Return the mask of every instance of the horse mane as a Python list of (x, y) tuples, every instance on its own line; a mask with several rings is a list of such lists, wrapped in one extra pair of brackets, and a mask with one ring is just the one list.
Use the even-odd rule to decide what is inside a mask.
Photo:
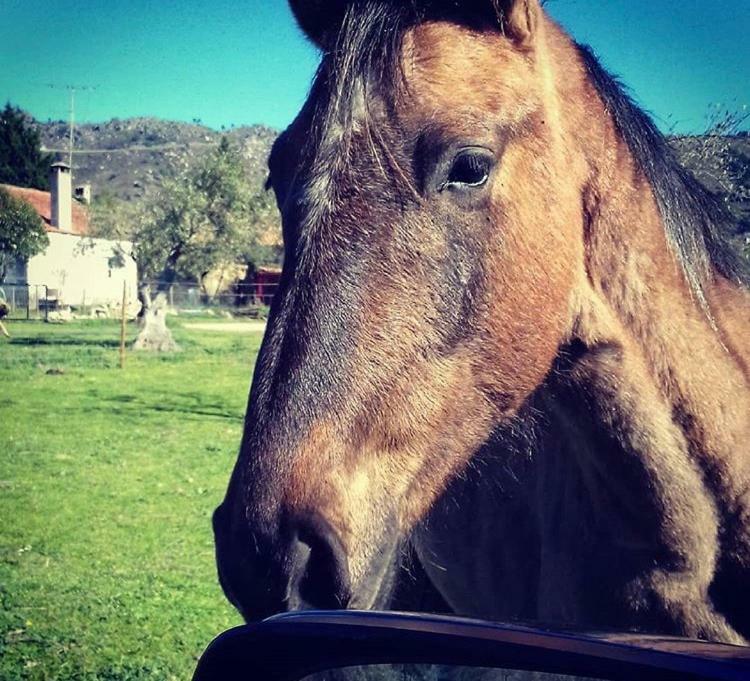
[(726, 235), (734, 221), (722, 198), (707, 189), (679, 161), (664, 135), (659, 131), (653, 121), (633, 100), (621, 82), (604, 68), (589, 46), (576, 44), (591, 81), (612, 118), (618, 132), (649, 182), (661, 215), (668, 242), (684, 273), (693, 293), (704, 308), (708, 310), (704, 286), (710, 279), (712, 265), (724, 277), (750, 287), (750, 265), (729, 242)]
[[(724, 277), (750, 287), (750, 265), (729, 242), (727, 236), (734, 221), (722, 198), (708, 190), (678, 160), (674, 151), (652, 120), (633, 100), (622, 83), (602, 66), (590, 47), (575, 43), (590, 80), (599, 94), (617, 129), (650, 184), (661, 215), (668, 243), (682, 270), (696, 300), (711, 318), (706, 295), (706, 285), (711, 279), (713, 267)], [(335, 41), (324, 53), (316, 78), (325, 95), (318, 102), (313, 114), (315, 137), (320, 141), (331, 126), (343, 133), (346, 140), (355, 125), (352, 115), (352, 102), (358, 87), (364, 89), (364, 99), (368, 102), (367, 89), (374, 86), (385, 96), (387, 106), (408, 88), (402, 69), (403, 38), (408, 29), (436, 13), (435, 9), (427, 10), (424, 3), (365, 0), (348, 3)], [(368, 135), (378, 137), (377, 130), (370, 125), (368, 107), (364, 106), (364, 125)], [(456, 10), (447, 3), (436, 12), (442, 19), (451, 16)], [(477, 22), (486, 25), (488, 16), (480, 16)], [(501, 9), (495, 17), (502, 23)]]

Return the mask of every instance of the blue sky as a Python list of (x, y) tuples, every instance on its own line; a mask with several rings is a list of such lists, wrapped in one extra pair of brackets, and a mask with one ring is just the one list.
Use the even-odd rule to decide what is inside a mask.
[[(108, 1), (0, 0), (0, 99), (17, 104), (41, 120), (67, 118), (67, 85), (97, 87), (76, 93), (77, 119), (87, 122), (144, 115), (187, 121), (198, 119), (214, 128), (261, 122), (281, 129), (292, 119), (304, 99), (318, 59), (315, 50), (302, 38), (283, 0), (131, 0), (127, 4)], [(549, 0), (548, 9), (580, 40), (591, 44), (607, 66), (630, 84), (638, 101), (653, 113), (662, 128), (691, 133), (702, 130), (708, 107), (717, 103), (739, 109), (750, 102), (750, 0)]]

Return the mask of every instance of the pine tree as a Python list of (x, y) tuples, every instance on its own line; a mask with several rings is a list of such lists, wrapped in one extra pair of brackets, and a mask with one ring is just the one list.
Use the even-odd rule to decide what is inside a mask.
[(52, 155), (41, 152), (40, 134), (22, 110), (7, 103), (0, 115), (0, 183), (46, 190), (49, 188), (49, 168), (53, 160)]

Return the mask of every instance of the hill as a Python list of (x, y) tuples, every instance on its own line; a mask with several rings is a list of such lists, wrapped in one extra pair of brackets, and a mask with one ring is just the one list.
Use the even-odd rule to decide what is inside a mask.
[[(173, 175), (209, 149), (217, 146), (224, 135), (240, 148), (252, 183), (259, 186), (265, 181), (267, 156), (278, 132), (270, 128), (257, 125), (239, 127), (220, 132), (199, 124), (184, 123), (151, 118), (132, 118), (128, 119), (113, 119), (104, 123), (82, 124), (75, 127), (73, 170), (75, 184), (91, 184), (94, 195), (105, 191), (123, 200), (132, 201), (143, 198), (160, 185), (165, 177)], [(68, 122), (58, 121), (38, 124), (44, 149), (56, 152), (60, 159), (68, 160)]]

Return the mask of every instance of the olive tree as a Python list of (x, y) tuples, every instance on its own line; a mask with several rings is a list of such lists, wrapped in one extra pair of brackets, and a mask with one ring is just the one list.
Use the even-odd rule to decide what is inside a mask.
[(161, 188), (142, 205), (134, 206), (109, 197), (94, 206), (92, 220), (97, 235), (131, 241), (133, 245), (132, 254), (138, 265), (140, 281), (139, 293), (143, 307), (141, 318), (142, 327), (135, 344), (135, 349), (174, 350), (176, 345), (166, 324), (167, 296), (170, 287), (179, 277), (197, 280), (218, 265), (242, 261), (256, 246), (260, 222), (257, 217), (259, 201), (246, 177), (240, 153), (224, 139), (218, 148), (178, 175), (165, 181)]

